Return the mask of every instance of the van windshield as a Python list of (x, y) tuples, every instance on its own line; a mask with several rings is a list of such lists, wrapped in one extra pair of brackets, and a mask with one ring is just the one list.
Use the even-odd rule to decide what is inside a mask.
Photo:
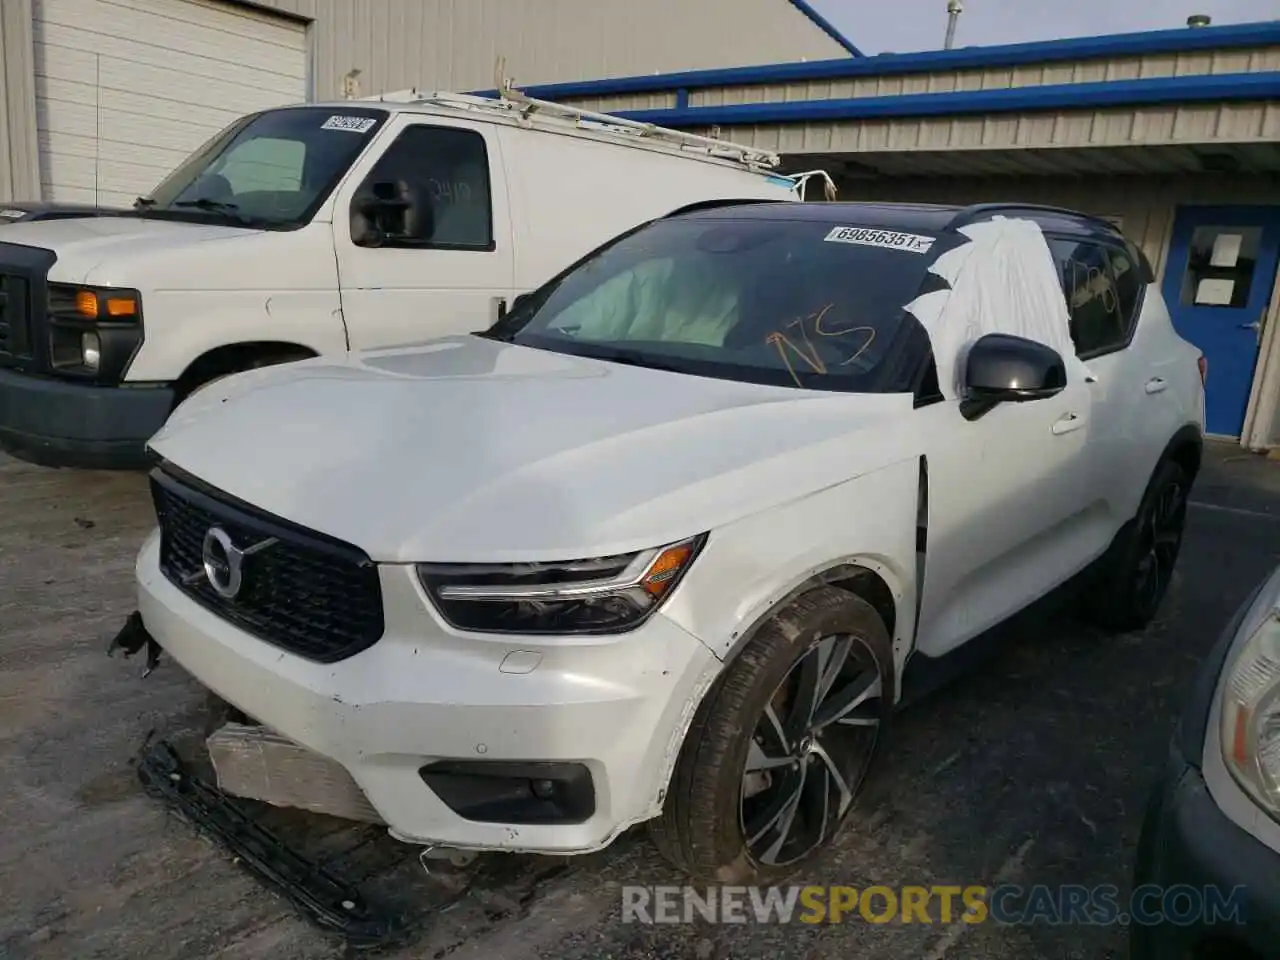
[(929, 264), (949, 241), (947, 237), (913, 250), (857, 241), (856, 237), (908, 237), (890, 230), (856, 230), (841, 241), (830, 221), (711, 217), (660, 221), (622, 238), (534, 293), (485, 335), (489, 337), (547, 350), (705, 376), (808, 389), (850, 392), (913, 392), (932, 355), (926, 330), (903, 308), (921, 292)]
[(138, 216), (205, 222), (211, 220), (264, 228), (291, 228), (307, 223), (388, 115), (382, 109), (344, 106), (340, 108), (290, 108), (263, 112), (239, 119), (200, 147), (148, 196), (139, 198), (134, 207)]

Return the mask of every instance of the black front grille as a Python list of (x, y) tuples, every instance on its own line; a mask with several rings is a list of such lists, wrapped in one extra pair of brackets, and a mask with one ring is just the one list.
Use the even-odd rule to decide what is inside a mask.
[[(169, 580), (207, 609), (264, 641), (315, 661), (329, 663), (349, 657), (376, 643), (384, 631), (383, 605), (377, 568), (364, 553), (354, 547), (261, 512), (197, 482), (158, 469), (152, 473), (152, 491), (161, 530), (161, 569)], [(272, 539), (276, 542), (243, 558), (242, 577), (239, 591), (230, 599), (219, 594), (204, 573), (204, 541), (212, 528), (221, 528), (240, 551)]]
[(25, 278), (0, 272), (0, 357), (28, 359), (32, 356), (31, 306), (30, 285)]

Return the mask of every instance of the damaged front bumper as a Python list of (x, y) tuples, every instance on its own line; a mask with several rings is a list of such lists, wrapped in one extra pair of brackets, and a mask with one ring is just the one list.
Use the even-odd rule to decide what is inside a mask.
[(320, 664), (279, 649), (247, 633), (200, 605), (167, 579), (159, 568), (158, 537), (152, 536), (138, 556), (139, 611), (146, 628), (166, 654), (218, 696), (265, 727), (343, 767), (395, 838), (411, 843), (459, 850), (557, 854), (587, 853), (605, 847), (626, 828), (658, 814), (672, 766), (699, 695), (719, 666), (708, 647), (660, 614), (630, 634), (606, 637), (538, 638), (478, 637), (449, 633), (436, 618), (408, 567), (381, 567), (387, 631), (375, 645), (338, 663)]
[(160, 645), (147, 631), (139, 612), (134, 611), (127, 619), (120, 631), (115, 635), (108, 648), (108, 656), (112, 656), (121, 651), (127, 660), (145, 649), (144, 678), (150, 675), (159, 664), (162, 652)]

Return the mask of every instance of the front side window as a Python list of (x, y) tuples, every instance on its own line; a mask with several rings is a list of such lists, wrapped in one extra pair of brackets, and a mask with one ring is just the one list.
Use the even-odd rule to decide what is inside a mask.
[(232, 223), (264, 227), (297, 227), (310, 219), (388, 115), (382, 110), (358, 107), (336, 109), (307, 107), (273, 110), (241, 118), (206, 143), (171, 174), (148, 197), (140, 198), (135, 208), (139, 216), (197, 220), (216, 219)]
[(466, 250), (490, 250), (494, 249), (488, 153), (483, 135), (476, 132), (458, 128), (412, 124), (402, 132), (379, 159), (353, 199), (353, 240), (362, 241), (372, 231), (377, 231), (376, 244), (382, 246), (411, 246)]
[(652, 224), (605, 248), (538, 292), (491, 331), (491, 336), (539, 348), (700, 375), (810, 389), (855, 392), (913, 392), (932, 358), (926, 331), (903, 307), (916, 297), (938, 249), (928, 253), (832, 240), (831, 223), (744, 218), (670, 220)]
[(1071, 334), (1078, 356), (1086, 358), (1120, 349), (1128, 343), (1141, 293), (1142, 283), (1138, 266), (1128, 254), (1101, 244), (1064, 238), (1049, 238), (1049, 245), (1055, 259), (1070, 315)]

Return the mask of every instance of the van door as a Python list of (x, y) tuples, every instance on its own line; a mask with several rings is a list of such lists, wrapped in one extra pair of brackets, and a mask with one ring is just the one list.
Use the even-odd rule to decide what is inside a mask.
[(499, 302), (512, 296), (513, 252), (507, 188), (500, 145), (491, 125), (402, 113), (388, 132), (388, 147), (374, 158), (366, 158), (344, 185), (335, 205), (332, 225), (349, 349), (360, 350), (420, 343), (439, 336), (483, 330), (495, 321)]

